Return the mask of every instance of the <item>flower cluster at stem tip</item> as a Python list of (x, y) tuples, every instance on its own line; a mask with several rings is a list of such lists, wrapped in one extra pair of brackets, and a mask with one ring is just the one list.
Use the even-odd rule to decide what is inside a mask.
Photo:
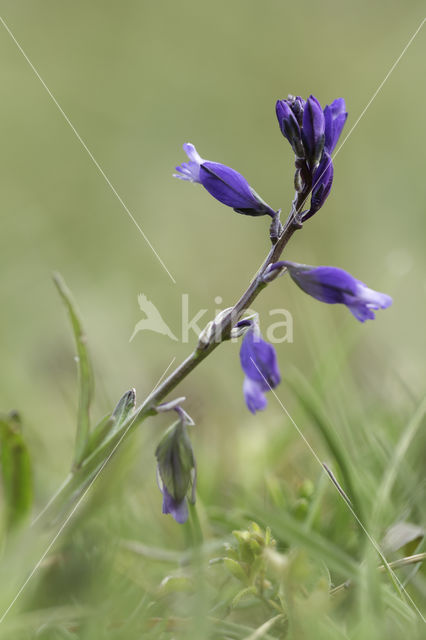
[[(285, 99), (276, 101), (276, 114), (281, 132), (290, 144), (295, 156), (295, 183), (296, 194), (286, 226), (282, 227), (279, 220), (280, 212), (267, 204), (240, 173), (224, 164), (203, 159), (191, 142), (182, 146), (189, 160), (176, 167), (175, 177), (185, 181), (200, 184), (218, 201), (247, 216), (268, 216), (272, 218), (271, 230), (275, 228), (275, 235), (269, 234), (274, 245), (288, 226), (293, 224), (298, 228), (322, 208), (331, 191), (334, 173), (332, 155), (347, 119), (345, 100), (339, 97), (323, 109), (315, 96), (310, 95), (307, 100), (290, 95)], [(279, 275), (287, 272), (300, 289), (317, 300), (325, 303), (345, 305), (357, 320), (362, 322), (375, 317), (374, 311), (389, 307), (393, 301), (388, 295), (375, 291), (342, 269), (330, 266), (313, 266), (281, 260), (266, 266), (260, 276), (262, 284), (270, 283)], [(195, 501), (195, 459), (186, 429), (185, 422), (181, 420), (169, 429), (157, 449), (158, 475), (163, 497), (163, 512), (171, 514), (177, 522), (183, 523), (188, 517), (187, 501)], [(281, 380), (275, 348), (262, 338), (256, 315), (237, 321), (232, 335), (243, 336), (240, 351), (241, 366), (244, 373), (243, 392), (247, 408), (253, 413), (265, 409), (267, 403), (265, 394), (276, 387)]]

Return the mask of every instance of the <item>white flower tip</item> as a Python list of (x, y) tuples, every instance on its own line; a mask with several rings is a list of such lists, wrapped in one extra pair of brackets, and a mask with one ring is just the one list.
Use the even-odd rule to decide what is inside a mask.
[(201, 165), (204, 161), (198, 153), (195, 147), (192, 143), (186, 143), (183, 145), (183, 149), (187, 155), (189, 159), (199, 165)]

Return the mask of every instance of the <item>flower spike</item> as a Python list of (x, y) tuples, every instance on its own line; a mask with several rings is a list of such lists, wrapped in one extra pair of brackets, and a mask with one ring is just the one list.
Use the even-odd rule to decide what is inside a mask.
[(296, 171), (295, 182), (297, 192), (310, 188), (311, 196), (310, 209), (303, 215), (302, 221), (305, 221), (315, 214), (324, 204), (330, 192), (333, 180), (333, 165), (331, 157), (348, 116), (344, 99), (339, 97), (323, 109), (315, 96), (311, 95), (306, 102), (299, 97), (290, 96), (285, 100), (278, 100), (276, 106), (276, 112), (281, 131), (290, 143), (295, 153), (296, 159)]

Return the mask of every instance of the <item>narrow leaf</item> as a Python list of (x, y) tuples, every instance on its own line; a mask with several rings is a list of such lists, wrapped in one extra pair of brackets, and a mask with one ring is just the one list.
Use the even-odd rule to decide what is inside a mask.
[(93, 429), (90, 433), (84, 453), (84, 459), (91, 454), (106, 441), (108, 437), (115, 433), (120, 429), (122, 425), (134, 410), (136, 402), (136, 394), (134, 389), (131, 389), (122, 396), (112, 413), (104, 417)]
[(56, 273), (53, 277), (54, 281), (59, 293), (63, 300), (69, 314), (74, 334), (77, 351), (79, 386), (77, 427), (75, 446), (74, 462), (77, 467), (82, 461), (84, 452), (87, 444), (90, 427), (90, 417), (89, 412), (94, 386), (92, 368), (86, 344), (87, 340), (83, 330), (81, 320), (71, 293), (65, 283), (60, 274)]

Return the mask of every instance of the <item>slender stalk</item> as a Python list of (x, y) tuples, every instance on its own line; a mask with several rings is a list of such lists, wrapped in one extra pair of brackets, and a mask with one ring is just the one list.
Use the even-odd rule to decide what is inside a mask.
[(215, 339), (210, 341), (205, 347), (198, 347), (153, 391), (121, 426), (94, 451), (86, 456), (64, 484), (54, 500), (43, 513), (51, 515), (53, 503), (61, 503), (82, 491), (99, 473), (124, 439), (132, 432), (149, 416), (157, 413), (156, 408), (166, 397), (173, 390), (230, 335), (232, 329), (253, 301), (266, 286), (263, 277), (269, 266), (277, 262), (287, 244), (297, 229), (301, 228), (301, 224), (297, 221), (296, 216), (298, 211), (297, 206), (301, 207), (307, 194), (298, 193), (295, 199), (288, 219), (276, 243), (271, 248), (262, 265), (247, 288), (229, 312), (223, 318), (216, 332)]
[[(162, 402), (170, 392), (174, 390), (181, 382), (224, 341), (230, 337), (231, 330), (263, 289), (267, 286), (262, 278), (270, 266), (279, 260), (283, 251), (295, 232), (302, 227), (300, 220), (300, 214), (311, 189), (311, 183), (308, 172), (306, 171), (304, 186), (302, 191), (296, 191), (289, 216), (278, 238), (273, 239), (274, 243), (261, 266), (247, 288), (229, 312), (225, 314), (216, 328), (215, 339), (210, 340), (206, 345), (199, 346), (157, 387), (114, 433), (105, 439), (103, 443), (94, 451), (85, 457), (69, 478), (55, 498), (55, 502), (60, 504), (70, 498), (79, 494), (90, 482), (94, 481), (124, 439), (132, 432), (149, 416), (157, 413), (156, 406)], [(42, 513), (51, 513), (52, 505)]]
[[(426, 560), (426, 552), (424, 552), (402, 558), (388, 563), (391, 569), (398, 569), (402, 567), (407, 566), (414, 564), (418, 564)], [(345, 590), (349, 589), (352, 584), (353, 583), (349, 580), (335, 587), (330, 590), (330, 595), (334, 595)], [(387, 567), (384, 565), (380, 565), (377, 569), (382, 572), (386, 571)]]

